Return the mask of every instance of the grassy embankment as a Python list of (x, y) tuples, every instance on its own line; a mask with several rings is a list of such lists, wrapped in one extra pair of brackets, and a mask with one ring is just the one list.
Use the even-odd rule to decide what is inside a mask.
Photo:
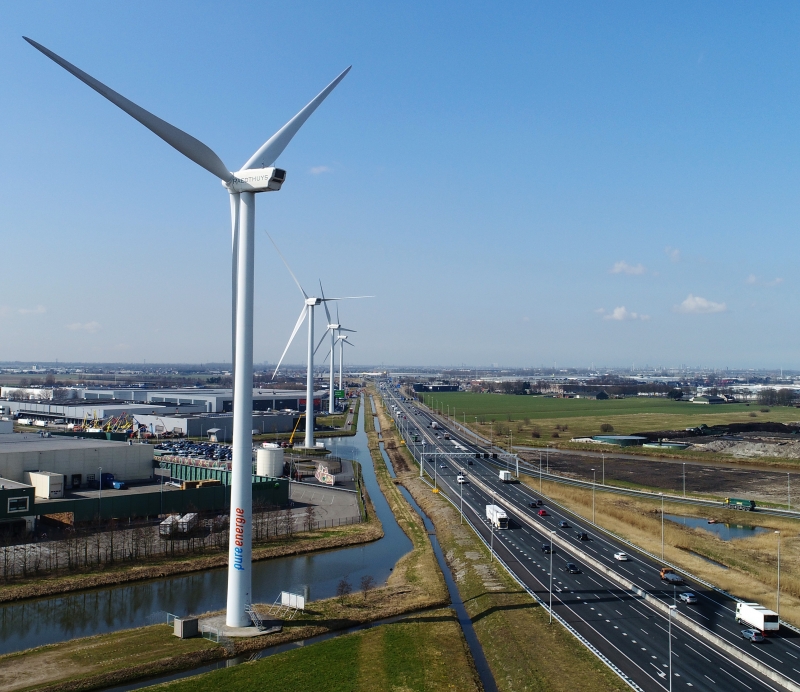
[(636, 454), (698, 460), (771, 465), (799, 466), (800, 460), (760, 457), (744, 459), (723, 453), (635, 448), (622, 448), (572, 443), (571, 438), (604, 434), (600, 427), (606, 423), (613, 427), (613, 434), (629, 434), (646, 431), (679, 430), (704, 424), (709, 426), (736, 423), (776, 422), (791, 423), (800, 421), (800, 410), (792, 407), (771, 407), (764, 413), (759, 405), (731, 404), (709, 406), (649, 397), (604, 400), (551, 398), (539, 396), (447, 392), (424, 396), (426, 403), (445, 412), (455, 413), (455, 419), (488, 439), (492, 434), (496, 444), (507, 448), (511, 440), (515, 446), (545, 446)]
[(399, 479), (435, 524), (438, 539), (449, 563), (465, 606), (471, 618), (498, 687), (503, 692), (520, 690), (550, 692), (570, 692), (583, 689), (602, 690), (626, 690), (627, 686), (559, 624), (549, 625), (546, 611), (538, 606), (496, 562), (490, 562), (488, 551), (467, 525), (461, 525), (459, 514), (447, 501), (431, 492), (428, 486), (418, 480), (418, 470), (406, 448), (394, 434), (392, 424), (376, 395), (380, 419), (388, 453), (398, 474)]
[[(781, 530), (781, 618), (800, 626), (800, 539), (797, 520), (747, 513), (734, 514), (731, 510), (713, 510), (665, 502), (665, 513), (716, 519), (720, 522), (757, 524), (771, 531), (747, 538), (725, 541), (702, 529), (694, 529), (665, 520), (665, 559), (684, 568), (735, 595), (774, 608), (776, 601), (777, 575), (777, 536), (772, 531)], [(661, 505), (659, 500), (644, 500), (616, 496), (598, 491), (595, 496), (595, 516), (597, 524), (656, 555), (661, 555)], [(543, 493), (561, 503), (577, 514), (591, 521), (592, 513), (592, 491), (544, 481)], [(522, 481), (538, 491), (539, 483), (537, 479), (523, 477)], [(709, 563), (698, 554), (725, 565), (728, 569)]]
[(219, 671), (188, 680), (166, 684), (155, 689), (173, 692), (216, 692), (223, 689), (234, 689), (244, 692), (260, 692), (265, 689), (275, 692), (295, 692), (299, 690), (323, 690), (327, 692), (341, 692), (391, 690), (456, 690), (468, 692), (481, 690), (472, 672), (456, 618), (450, 609), (439, 609), (410, 617), (400, 622), (384, 625), (232, 668)]

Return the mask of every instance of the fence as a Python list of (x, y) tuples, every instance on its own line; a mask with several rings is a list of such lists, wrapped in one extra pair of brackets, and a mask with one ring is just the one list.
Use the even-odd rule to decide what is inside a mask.
[[(218, 554), (228, 550), (229, 528), (216, 516), (203, 518), (196, 529), (189, 533), (159, 536), (159, 524), (143, 524), (128, 528), (119, 528), (111, 521), (110, 530), (72, 529), (57, 539), (14, 545), (0, 543), (0, 576), (6, 582), (29, 577), (86, 570), (113, 564), (139, 562), (151, 558), (196, 553)], [(317, 520), (314, 506), (309, 506), (302, 510), (267, 508), (254, 508), (252, 523), (252, 536), (255, 544), (283, 536), (290, 537), (297, 533), (360, 523), (361, 516)]]

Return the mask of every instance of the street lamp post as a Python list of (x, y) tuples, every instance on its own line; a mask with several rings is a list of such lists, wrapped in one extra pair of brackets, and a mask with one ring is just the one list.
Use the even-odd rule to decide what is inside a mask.
[(422, 448), (420, 454), (420, 479), (424, 478), (423, 477), (424, 455), (425, 440), (422, 440), (421, 445)]
[(102, 519), (101, 509), (102, 489), (102, 467), (99, 467), (99, 482), (98, 486), (99, 490), (98, 501), (98, 523), (100, 523)]
[(463, 482), (459, 484), (460, 488), (460, 512), (461, 516), (460, 519), (460, 523), (463, 524)]
[(596, 469), (592, 468), (593, 475), (592, 498), (592, 522), (595, 523), (595, 499), (596, 477)]
[(602, 456), (602, 484), (605, 485), (605, 472), (604, 470), (605, 464), (604, 453)]
[(494, 525), (490, 520), (490, 561), (493, 561), (493, 539), (494, 529)]
[(791, 501), (790, 480), (790, 473), (787, 472), (787, 508), (790, 512), (791, 510)]
[(686, 465), (684, 461), (683, 463), (683, 493), (684, 499), (686, 496), (686, 478), (685, 469)]
[(549, 596), (549, 624), (552, 624), (552, 603), (553, 581), (553, 536), (555, 533), (555, 531), (550, 531), (550, 563)]
[(672, 639), (671, 631), (672, 613), (676, 610), (677, 606), (672, 604), (669, 608), (669, 627), (668, 631), (669, 645), (669, 692), (672, 692), (672, 681), (673, 677), (672, 670), (672, 654), (671, 637)]
[(542, 457), (541, 452), (540, 450), (539, 456), (539, 460), (540, 480), (540, 493), (542, 493)]
[(661, 553), (662, 561), (664, 558), (664, 497), (663, 493), (658, 493), (661, 497)]
[(478, 418), (479, 417), (475, 416), (475, 428), (474, 432), (475, 436), (475, 442), (476, 448), (478, 445), (478, 439), (477, 430)]
[(777, 582), (776, 605), (776, 612), (779, 616), (780, 600), (780, 536), (780, 531), (775, 530), (775, 533), (777, 536), (778, 543), (777, 548)]

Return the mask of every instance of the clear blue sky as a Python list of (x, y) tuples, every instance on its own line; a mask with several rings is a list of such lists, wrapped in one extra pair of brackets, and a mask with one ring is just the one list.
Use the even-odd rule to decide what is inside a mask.
[[(262, 231), (269, 228), (309, 293), (321, 277), (328, 294), (375, 294), (377, 299), (342, 305), (342, 321), (358, 331), (351, 357), (362, 363), (508, 365), (654, 364), (800, 368), (797, 271), (800, 174), (800, 6), (793, 3), (670, 3), (668, 9), (635, 3), (493, 3), (463, 2), (341, 3), (270, 2), (5, 3), (0, 10), (0, 79), (5, 95), (0, 113), (0, 359), (167, 361), (193, 362), (229, 359), (230, 241), (228, 197), (217, 181), (25, 43), (22, 34), (37, 40), (144, 107), (209, 144), (233, 171), (340, 70), (351, 63), (354, 69), (309, 121), (278, 161), (289, 175), (281, 193), (258, 196), (255, 359), (277, 361), (301, 307), (300, 296)], [(302, 337), (287, 360), (303, 361)]]

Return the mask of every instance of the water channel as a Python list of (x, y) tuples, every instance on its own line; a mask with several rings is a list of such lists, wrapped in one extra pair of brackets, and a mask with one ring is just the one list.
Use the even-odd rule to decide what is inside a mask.
[[(0, 654), (78, 638), (151, 624), (161, 611), (184, 615), (225, 609), (227, 572), (222, 568), (193, 574), (92, 590), (0, 606)], [(253, 563), (253, 597), (255, 602), (271, 602), (284, 590), (300, 593), (308, 586), (312, 600), (334, 597), (337, 583), (344, 577), (356, 585), (364, 575), (371, 574), (378, 584), (384, 583), (397, 561), (411, 549), (411, 542), (398, 525), (377, 483), (364, 429), (365, 402), (363, 398), (359, 411), (357, 433), (354, 437), (333, 440), (333, 454), (359, 461), (362, 466), (364, 482), (384, 530), (384, 538), (369, 544), (319, 553)]]
[(752, 537), (763, 533), (767, 533), (771, 530), (761, 527), (752, 525), (742, 524), (719, 523), (709, 524), (707, 520), (702, 518), (674, 515), (665, 513), (664, 516), (667, 520), (692, 528), (698, 528), (713, 533), (725, 541)]

